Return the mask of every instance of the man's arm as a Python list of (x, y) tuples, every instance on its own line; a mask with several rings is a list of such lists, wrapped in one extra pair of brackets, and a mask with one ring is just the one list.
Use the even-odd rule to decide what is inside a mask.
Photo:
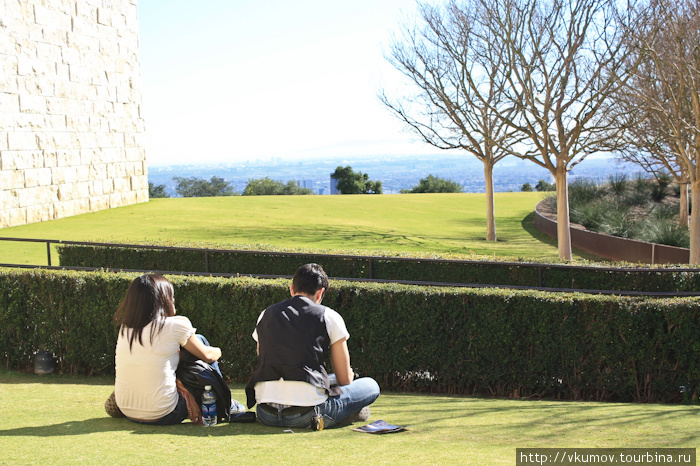
[(336, 376), (337, 383), (340, 385), (347, 385), (351, 383), (354, 377), (354, 374), (351, 368), (349, 352), (347, 345), (347, 338), (342, 339), (337, 341), (330, 346), (330, 357), (333, 370)]

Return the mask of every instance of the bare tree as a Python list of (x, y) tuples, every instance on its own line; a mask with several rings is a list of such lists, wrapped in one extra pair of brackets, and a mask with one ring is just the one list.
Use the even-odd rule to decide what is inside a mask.
[(657, 137), (669, 146), (666, 157), (662, 162), (674, 163), (679, 167), (681, 178), (690, 185), (692, 210), (690, 217), (690, 264), (700, 264), (700, 209), (694, 207), (700, 206), (700, 6), (696, 0), (681, 0), (672, 3), (661, 0), (650, 0), (635, 12), (643, 19), (632, 31), (630, 43), (635, 45), (635, 52), (645, 62), (637, 69), (634, 82), (641, 85), (629, 86), (627, 91), (638, 99), (650, 125), (654, 125)]
[[(679, 153), (669, 133), (665, 112), (653, 111), (654, 107), (659, 108), (659, 103), (666, 102), (663, 107), (669, 108), (668, 97), (659, 80), (653, 79), (640, 79), (636, 77), (629, 81), (629, 88), (622, 90), (616, 97), (616, 104), (631, 117), (624, 137), (626, 144), (618, 150), (617, 158), (635, 164), (658, 179), (666, 175), (671, 176), (680, 187), (679, 225), (687, 228), (689, 219), (688, 186), (688, 176), (680, 160)], [(649, 63), (640, 65), (639, 74), (651, 78), (646, 67)], [(648, 102), (654, 102), (651, 107)]]
[(624, 32), (629, 30), (629, 17), (617, 9), (618, 2), (611, 0), (479, 0), (489, 7), (489, 24), (498, 49), (505, 52), (508, 63), (506, 97), (519, 110), (516, 119), (502, 115), (504, 122), (527, 137), (526, 144), (521, 144), (513, 154), (548, 169), (555, 179), (557, 195), (557, 229), (559, 257), (567, 260), (571, 258), (571, 247), (567, 179), (569, 171), (591, 153), (613, 150), (619, 144), (624, 124), (610, 124), (623, 116), (613, 114), (615, 107), (608, 105), (609, 99), (628, 80), (636, 65), (624, 40)]
[(403, 25), (400, 37), (394, 39), (386, 59), (407, 78), (412, 91), (399, 97), (388, 96), (385, 90), (380, 91), (380, 100), (415, 133), (432, 146), (442, 149), (463, 149), (480, 160), (484, 166), (487, 206), (487, 240), (496, 242), (495, 209), (493, 179), (493, 166), (507, 154), (507, 150), (517, 141), (517, 132), (506, 123), (516, 110), (512, 103), (505, 103), (502, 96), (509, 66), (507, 53), (497, 47), (501, 44), (494, 41), (488, 23), (488, 5), (479, 1), (459, 2), (452, 0), (443, 8), (419, 3), (419, 25)]

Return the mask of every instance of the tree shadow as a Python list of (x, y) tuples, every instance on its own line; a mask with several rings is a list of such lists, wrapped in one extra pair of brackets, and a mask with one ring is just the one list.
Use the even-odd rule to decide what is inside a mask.
[[(534, 432), (534, 438), (540, 437), (544, 441), (551, 440), (553, 431), (560, 435), (575, 436), (581, 428), (591, 425), (605, 425), (607, 429), (624, 430), (629, 427), (641, 424), (653, 425), (665, 422), (687, 423), (688, 419), (695, 418), (700, 411), (698, 406), (685, 406), (669, 405), (669, 409), (663, 409), (663, 404), (653, 404), (653, 410), (648, 404), (618, 403), (602, 403), (596, 402), (543, 400), (535, 402), (529, 399), (512, 399), (473, 397), (466, 397), (459, 395), (421, 395), (432, 398), (430, 403), (416, 404), (415, 396), (409, 393), (391, 393), (392, 400), (391, 405), (392, 416), (399, 418), (421, 418), (420, 430), (426, 432), (432, 431), (443, 432), (446, 428), (444, 424), (446, 420), (450, 422), (450, 428), (465, 428), (472, 424), (481, 424), (480, 419), (488, 419), (501, 415), (517, 417), (505, 421), (509, 429), (525, 432)], [(691, 430), (683, 439), (683, 444), (692, 444), (697, 442), (700, 435)]]
[[(533, 211), (521, 220), (521, 225), (524, 231), (526, 231), (533, 239), (556, 248), (558, 247), (557, 239), (549, 236), (538, 229), (535, 225), (535, 213)], [(605, 261), (608, 259), (581, 250), (577, 248), (572, 248), (572, 252), (584, 259), (595, 261)]]
[(548, 245), (556, 247), (557, 243), (556, 239), (540, 231), (535, 225), (535, 214), (536, 213), (532, 212), (522, 219), (521, 223), (522, 229), (528, 233), (531, 237), (539, 241)]

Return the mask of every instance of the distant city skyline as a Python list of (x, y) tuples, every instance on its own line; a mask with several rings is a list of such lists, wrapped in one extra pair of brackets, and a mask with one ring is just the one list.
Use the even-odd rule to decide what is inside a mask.
[[(452, 153), (434, 153), (425, 155), (380, 157), (362, 156), (343, 158), (328, 157), (319, 159), (295, 160), (286, 159), (247, 161), (227, 163), (208, 163), (162, 166), (149, 168), (149, 181), (156, 185), (164, 184), (169, 195), (174, 196), (176, 183), (172, 179), (176, 176), (209, 179), (213, 176), (224, 178), (240, 193), (251, 179), (268, 178), (285, 183), (292, 180), (313, 190), (314, 194), (331, 194), (331, 184), (330, 175), (337, 166), (351, 166), (353, 170), (365, 173), (374, 181), (382, 181), (384, 194), (397, 194), (403, 189), (410, 189), (417, 185), (420, 179), (431, 174), (459, 183), (464, 192), (485, 192), (483, 164), (474, 157)], [(553, 184), (554, 180), (549, 171), (531, 162), (511, 157), (501, 161), (494, 168), (495, 192), (519, 191), (524, 183), (529, 183), (533, 186), (541, 179)], [(629, 164), (619, 164), (615, 159), (602, 157), (590, 157), (572, 170), (569, 181), (579, 178), (593, 179), (599, 182), (606, 182), (611, 174), (624, 173), (631, 175), (640, 171), (639, 167)]]
[(140, 52), (143, 86), (143, 114), (146, 123), (145, 146), (149, 166), (209, 162), (232, 162), (279, 157), (290, 160), (334, 156), (419, 154), (436, 150), (404, 131), (404, 126), (378, 101), (377, 94), (381, 87), (396, 88), (399, 75), (384, 58), (393, 34), (416, 12), (416, 2), (407, 0), (360, 0), (342, 3), (313, 0), (253, 2), (238, 0), (209, 0), (205, 2), (150, 0), (139, 4)]

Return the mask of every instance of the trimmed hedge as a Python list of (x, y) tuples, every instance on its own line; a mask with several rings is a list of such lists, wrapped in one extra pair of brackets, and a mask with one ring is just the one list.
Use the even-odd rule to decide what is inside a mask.
[[(695, 396), (700, 384), (700, 302), (696, 299), (650, 299), (490, 289), (444, 288), (334, 281), (323, 303), (343, 314), (351, 335), (349, 344), (353, 366), (359, 374), (374, 377), (385, 390), (417, 390), (444, 393), (585, 400), (681, 402), (680, 386), (687, 386)], [(0, 269), (0, 353), (6, 367), (24, 368), (30, 365), (35, 350), (48, 349), (59, 357), (60, 370), (73, 373), (112, 373), (116, 331), (110, 319), (135, 274), (123, 273)], [(198, 330), (224, 351), (221, 366), (225, 375), (238, 382), (245, 382), (255, 366), (255, 346), (251, 336), (258, 313), (269, 304), (288, 298), (288, 280), (172, 276), (179, 313), (188, 316)]]
[(533, 287), (542, 287), (557, 289), (577, 289), (658, 292), (694, 292), (700, 289), (700, 269), (654, 268), (632, 269), (625, 267), (585, 267), (557, 264), (532, 264), (509, 262), (490, 262), (467, 260), (437, 260), (423, 257), (407, 258), (348, 256), (311, 253), (270, 252), (266, 251), (246, 252), (206, 249), (194, 250), (180, 250), (172, 248), (153, 249), (91, 245), (79, 245), (61, 244), (59, 248), (60, 264), (65, 266), (146, 270), (274, 275), (290, 275), (300, 264), (312, 262), (321, 263), (329, 276), (347, 278), (397, 280)]

